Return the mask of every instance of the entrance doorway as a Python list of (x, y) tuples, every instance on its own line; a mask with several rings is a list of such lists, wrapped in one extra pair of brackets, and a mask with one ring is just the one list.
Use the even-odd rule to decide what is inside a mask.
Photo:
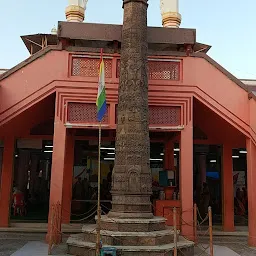
[[(42, 141), (34, 142), (32, 146), (30, 142), (26, 141), (17, 141), (14, 162), (14, 169), (13, 192), (11, 210), (11, 221), (46, 222), (48, 218), (49, 204), (50, 183), (51, 173), (51, 169), (53, 146), (53, 141)], [(30, 143), (30, 146), (26, 145)]]
[[(223, 166), (223, 149), (221, 145), (194, 145), (194, 201), (198, 207), (202, 217), (206, 215), (208, 206), (212, 206), (213, 220), (213, 225), (222, 225), (222, 180)], [(246, 149), (233, 149), (232, 155), (233, 169), (233, 180), (234, 202), (234, 215), (235, 225), (248, 226), (248, 214), (247, 185), (247, 178), (246, 174), (247, 172)]]

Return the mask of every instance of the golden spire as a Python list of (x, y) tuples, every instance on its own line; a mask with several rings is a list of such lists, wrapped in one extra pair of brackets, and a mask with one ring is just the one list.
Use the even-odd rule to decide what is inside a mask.
[(68, 0), (69, 4), (65, 12), (67, 21), (72, 22), (83, 22), (84, 20), (86, 7), (88, 0)]
[(181, 23), (181, 16), (179, 12), (179, 0), (160, 0), (160, 5), (161, 11), (163, 28), (164, 27), (179, 28), (179, 27)]

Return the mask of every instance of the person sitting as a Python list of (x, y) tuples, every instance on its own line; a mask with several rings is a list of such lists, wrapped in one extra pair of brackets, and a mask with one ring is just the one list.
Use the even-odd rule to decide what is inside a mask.
[(15, 217), (18, 213), (20, 216), (24, 216), (26, 213), (25, 205), (24, 194), (16, 188), (14, 188), (13, 197), (13, 201), (14, 215)]

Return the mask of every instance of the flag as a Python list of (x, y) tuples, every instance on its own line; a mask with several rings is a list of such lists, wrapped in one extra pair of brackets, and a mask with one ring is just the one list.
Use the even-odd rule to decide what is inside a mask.
[(99, 71), (99, 79), (98, 92), (96, 104), (97, 106), (97, 118), (100, 123), (104, 117), (105, 114), (107, 110), (106, 98), (105, 85), (105, 77), (104, 62), (102, 56), (101, 59)]

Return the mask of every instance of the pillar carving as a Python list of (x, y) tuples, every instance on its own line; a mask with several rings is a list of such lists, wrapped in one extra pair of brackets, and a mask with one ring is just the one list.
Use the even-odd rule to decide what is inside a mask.
[(150, 157), (150, 146), (148, 122), (148, 88), (147, 65), (148, 46), (147, 41), (147, 0), (123, 0), (124, 16), (124, 21), (122, 35), (121, 64), (119, 92), (118, 115), (116, 142), (116, 149), (115, 166), (113, 171), (112, 190), (112, 210), (108, 216), (129, 217), (138, 217), (145, 218), (152, 217), (151, 208), (150, 196), (152, 192), (152, 182), (149, 159)]

